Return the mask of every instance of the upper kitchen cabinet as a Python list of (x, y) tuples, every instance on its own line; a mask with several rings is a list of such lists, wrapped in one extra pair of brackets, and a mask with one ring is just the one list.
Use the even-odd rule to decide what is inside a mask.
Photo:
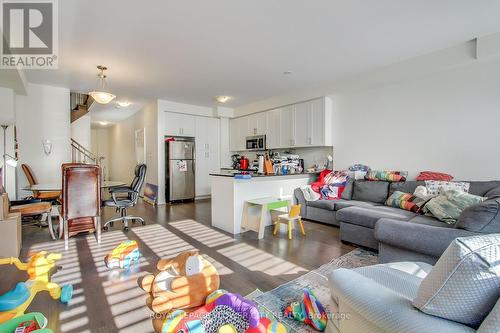
[(332, 146), (332, 104), (330, 98), (321, 98), (301, 103), (295, 104), (295, 108), (292, 112), (292, 143), (291, 147), (325, 146)]
[(268, 149), (274, 149), (282, 147), (281, 144), (281, 117), (282, 109), (275, 109), (265, 113), (267, 118), (266, 122), (267, 126), (266, 135), (266, 143)]
[(165, 131), (164, 135), (167, 135), (193, 137), (195, 136), (195, 117), (191, 115), (169, 112), (165, 112)]
[(281, 108), (280, 109), (280, 148), (284, 148), (293, 147), (295, 139), (294, 136), (294, 122), (295, 106), (291, 105)]
[(253, 114), (250, 115), (242, 118), (247, 118), (248, 125), (247, 126), (247, 136), (265, 135), (267, 131), (267, 117), (266, 112), (262, 112)]
[(229, 124), (230, 130), (230, 151), (241, 151), (245, 150), (246, 143), (246, 139), (248, 128), (248, 117), (241, 117), (232, 119), (231, 119)]

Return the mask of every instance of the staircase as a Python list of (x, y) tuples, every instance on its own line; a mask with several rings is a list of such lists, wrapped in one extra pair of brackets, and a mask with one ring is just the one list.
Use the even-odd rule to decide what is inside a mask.
[(70, 101), (71, 119), (71, 123), (77, 120), (89, 112), (91, 107), (94, 102), (93, 98), (89, 95), (81, 93), (70, 92)]
[(95, 155), (90, 151), (73, 139), (71, 139), (72, 161), (73, 163), (77, 163), (92, 164), (100, 165), (101, 162), (103, 158), (102, 157), (98, 157)]

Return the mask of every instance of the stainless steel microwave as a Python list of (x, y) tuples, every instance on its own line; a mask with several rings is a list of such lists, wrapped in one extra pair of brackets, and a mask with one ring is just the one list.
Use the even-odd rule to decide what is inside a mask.
[(266, 136), (264, 135), (258, 135), (260, 136), (256, 136), (246, 137), (246, 150), (266, 150)]

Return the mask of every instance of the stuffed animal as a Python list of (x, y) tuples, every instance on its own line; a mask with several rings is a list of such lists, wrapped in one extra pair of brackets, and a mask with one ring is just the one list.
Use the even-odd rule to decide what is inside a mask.
[(218, 289), (220, 284), (220, 279), (217, 271), (213, 265), (201, 257), (198, 251), (184, 252), (173, 258), (160, 260), (157, 264), (157, 268), (160, 272), (155, 275), (151, 274), (144, 277), (140, 283), (142, 289), (151, 295), (147, 301), (148, 306), (156, 313), (164, 314), (176, 309), (187, 309), (197, 307), (204, 305), (207, 296)]
[(227, 293), (226, 291), (219, 290), (208, 296), (205, 305), (189, 313), (182, 310), (176, 310), (168, 314), (163, 318), (157, 318), (153, 320), (153, 326), (156, 333), (177, 333), (181, 332), (186, 333), (286, 333), (287, 331), (284, 325), (274, 320), (261, 316), (257, 307), (254, 303), (238, 294)]

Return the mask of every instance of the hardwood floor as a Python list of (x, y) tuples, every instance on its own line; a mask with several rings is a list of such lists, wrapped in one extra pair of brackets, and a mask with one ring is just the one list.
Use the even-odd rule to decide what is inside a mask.
[[(151, 332), (150, 311), (145, 305), (146, 295), (137, 285), (137, 279), (147, 272), (153, 272), (158, 259), (175, 255), (182, 251), (195, 248), (216, 266), (221, 276), (221, 288), (245, 295), (257, 289), (265, 291), (272, 289), (328, 262), (352, 250), (352, 246), (342, 244), (339, 239), (339, 228), (305, 221), (306, 238), (301, 236), (296, 230), (293, 240), (289, 241), (285, 232), (281, 232), (277, 237), (273, 237), (271, 227), (267, 228), (265, 238), (259, 241), (255, 233), (249, 232), (235, 237), (211, 226), (210, 199), (191, 203), (153, 207), (142, 202), (129, 212), (143, 217), (148, 225), (134, 224), (127, 233), (123, 232), (120, 224), (115, 224), (111, 230), (103, 233), (103, 243), (98, 246), (93, 235), (83, 235), (71, 238), (69, 251), (65, 252), (61, 241), (50, 241), (48, 230), (33, 226), (23, 226), (23, 246), (20, 259), (26, 259), (29, 252), (44, 250), (63, 253), (63, 259), (57, 263), (63, 267), (53, 276), (53, 280), (61, 285), (72, 283), (75, 289), (74, 299), (67, 306), (53, 300), (47, 293), (38, 293), (27, 312), (39, 311), (45, 314), (49, 320), (49, 327), (55, 332)], [(102, 259), (112, 248), (125, 239), (137, 240), (142, 256), (138, 266), (126, 272), (107, 270)], [(27, 280), (24, 275), (11, 266), (0, 266), (0, 294), (14, 287), (17, 282)], [(101, 219), (105, 221), (113, 216), (114, 210), (106, 208)]]

